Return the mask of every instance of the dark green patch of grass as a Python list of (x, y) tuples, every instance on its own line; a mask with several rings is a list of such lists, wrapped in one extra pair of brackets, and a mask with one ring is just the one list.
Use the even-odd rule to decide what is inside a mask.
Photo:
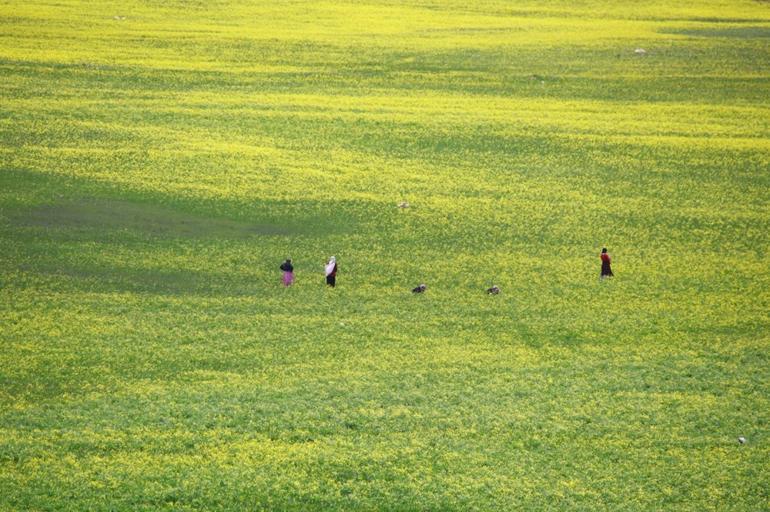
[(759, 39), (770, 38), (770, 27), (766, 26), (742, 26), (741, 27), (713, 28), (668, 29), (662, 32), (666, 33), (679, 34), (697, 37), (712, 38), (745, 39)]
[(289, 228), (273, 225), (256, 225), (219, 218), (214, 218), (188, 213), (157, 205), (117, 200), (97, 199), (91, 198), (75, 202), (40, 205), (19, 213), (11, 218), (11, 222), (20, 226), (42, 228), (48, 231), (66, 230), (72, 232), (96, 230), (108, 236), (112, 233), (126, 231), (148, 237), (169, 238), (242, 238), (263, 235), (285, 235), (291, 232)]

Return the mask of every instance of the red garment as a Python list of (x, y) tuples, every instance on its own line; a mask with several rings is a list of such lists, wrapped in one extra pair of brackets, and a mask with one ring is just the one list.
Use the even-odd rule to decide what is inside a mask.
[(602, 253), (600, 256), (601, 260), (604, 261), (609, 262), (611, 261), (610, 257), (608, 253)]

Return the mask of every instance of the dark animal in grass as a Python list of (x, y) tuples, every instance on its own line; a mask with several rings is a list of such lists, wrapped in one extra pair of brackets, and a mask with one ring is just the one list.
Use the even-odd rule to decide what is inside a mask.
[(420, 284), (420, 285), (412, 289), (412, 293), (423, 293), (426, 291), (427, 287), (425, 284)]
[(487, 293), (492, 295), (496, 295), (500, 293), (500, 288), (497, 286), (492, 286), (486, 290)]

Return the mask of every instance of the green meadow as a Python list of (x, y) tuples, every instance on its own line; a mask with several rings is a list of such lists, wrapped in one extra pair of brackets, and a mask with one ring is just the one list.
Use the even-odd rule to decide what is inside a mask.
[[(465, 510), (757, 511), (770, 509), (770, 3), (755, 0), (637, 1), (620, 0), (315, 2), (10, 0), (0, 3), (0, 511), (205, 510)], [(324, 285), (323, 264), (334, 254), (340, 266), (336, 289)], [(298, 281), (284, 289), (278, 266), (293, 257)], [(615, 278), (599, 280), (601, 247), (611, 254)], [(429, 287), (421, 296), (409, 292), (421, 282)]]

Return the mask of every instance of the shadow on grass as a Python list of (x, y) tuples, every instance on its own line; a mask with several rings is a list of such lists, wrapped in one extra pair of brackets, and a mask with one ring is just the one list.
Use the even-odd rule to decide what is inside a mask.
[[(109, 185), (90, 180), (16, 169), (0, 171), (0, 240), (7, 250), (0, 254), (0, 262), (4, 268), (21, 272), (14, 279), (14, 287), (52, 287), (58, 290), (75, 290), (104, 293), (144, 293), (174, 295), (240, 296), (258, 294), (267, 287), (278, 285), (278, 264), (291, 248), (313, 242), (316, 238), (353, 231), (365, 212), (365, 205), (349, 202), (335, 203), (335, 207), (320, 201), (277, 201), (257, 199), (248, 203), (200, 198), (169, 196), (159, 193), (124, 189), (117, 193)], [(163, 264), (166, 253), (184, 259), (184, 265)]]
[(72, 265), (67, 262), (49, 261), (31, 265), (20, 265), (22, 271), (48, 279), (53, 278), (57, 283), (57, 288), (70, 289), (100, 293), (145, 293), (163, 295), (245, 296), (258, 294), (263, 287), (261, 282), (256, 282), (253, 277), (234, 272), (211, 272), (196, 270), (164, 270), (145, 268), (129, 268), (102, 264)]
[(114, 235), (152, 240), (159, 239), (243, 239), (268, 236), (310, 236), (349, 233), (355, 230), (357, 224), (368, 217), (367, 205), (359, 201), (336, 200), (332, 203), (316, 200), (274, 200), (255, 197), (249, 200), (238, 199), (197, 197), (192, 195), (171, 195), (162, 192), (138, 189), (122, 184), (120, 190), (110, 183), (87, 178), (66, 176), (34, 170), (0, 167), (0, 225), (5, 224), (22, 239), (36, 231), (54, 239), (115, 239)]
[(292, 232), (288, 228), (271, 224), (255, 224), (222, 218), (216, 218), (152, 204), (146, 204), (117, 199), (89, 198), (75, 201), (41, 205), (19, 213), (11, 219), (19, 225), (58, 230), (71, 230), (128, 231), (141, 235), (166, 238), (241, 238), (257, 235), (286, 235)]
[(660, 33), (677, 34), (696, 37), (711, 38), (746, 39), (759, 39), (770, 38), (770, 27), (762, 26), (745, 26), (743, 27), (720, 27), (671, 29), (661, 30)]

